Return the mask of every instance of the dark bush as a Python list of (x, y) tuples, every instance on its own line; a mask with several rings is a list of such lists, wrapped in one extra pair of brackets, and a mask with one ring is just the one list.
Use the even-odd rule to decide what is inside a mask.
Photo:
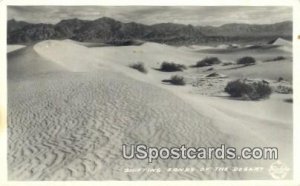
[(276, 86), (274, 91), (281, 94), (292, 94), (293, 92), (293, 88), (289, 86), (283, 85), (278, 85), (280, 86)]
[(231, 62), (225, 62), (221, 65), (226, 66), (233, 65), (233, 63)]
[(138, 46), (143, 44), (143, 42), (141, 41), (135, 40), (123, 39), (125, 40), (119, 39), (121, 40), (117, 39), (113, 39), (115, 40), (111, 40), (105, 43), (105, 44), (115, 46)]
[(233, 81), (229, 82), (225, 88), (225, 92), (229, 93), (231, 97), (241, 97), (245, 94), (249, 92), (251, 92), (251, 86), (248, 84), (244, 83), (239, 80), (235, 80), (237, 81)]
[(265, 60), (265, 62), (269, 62), (276, 61), (284, 60), (287, 59), (283, 56), (278, 56), (272, 59)]
[(219, 77), (221, 75), (216, 72), (212, 72), (214, 73), (211, 73), (205, 76), (208, 77)]
[(204, 59), (203, 58), (200, 62), (199, 60), (194, 67), (200, 67), (211, 66), (216, 64), (220, 64), (222, 62), (218, 59), (220, 58), (214, 57), (209, 57)]
[(237, 64), (248, 65), (252, 65), (256, 63), (256, 60), (252, 57), (250, 57), (246, 56), (248, 57), (243, 57), (237, 60)]
[(184, 78), (184, 77), (176, 75), (174, 75), (174, 77), (173, 75), (169, 81), (171, 84), (176, 85), (185, 85), (186, 84)]
[(145, 67), (143, 63), (139, 62), (140, 63), (134, 63), (136, 64), (129, 65), (129, 67), (137, 70), (143, 73), (147, 73), (147, 69)]
[(283, 56), (278, 56), (272, 60), (274, 60), (275, 61), (283, 60), (287, 59)]
[(287, 99), (283, 100), (288, 103), (293, 103), (293, 98), (289, 98)]
[(251, 95), (250, 98), (254, 100), (258, 100), (260, 99), (269, 97), (269, 96), (272, 92), (272, 91), (271, 87), (267, 84), (262, 82), (256, 82), (252, 83), (252, 85), (254, 90)]
[(212, 67), (210, 68), (209, 68), (205, 71), (211, 71), (215, 69)]
[(185, 67), (187, 66), (180, 64), (178, 64), (170, 62), (163, 62), (161, 65), (160, 69), (161, 71), (170, 72), (178, 71), (182, 71), (187, 68)]
[(112, 45), (115, 46), (129, 46), (134, 44), (134, 41), (132, 40), (114, 40), (106, 42), (106, 44)]
[(280, 82), (284, 80), (284, 78), (283, 77), (279, 77), (278, 80), (278, 82)]
[(237, 80), (235, 81), (233, 81), (229, 82), (225, 88), (225, 92), (229, 93), (231, 97), (239, 97), (245, 99), (258, 100), (260, 99), (269, 97), (272, 91), (270, 87), (267, 83), (259, 82), (246, 83), (245, 81)]

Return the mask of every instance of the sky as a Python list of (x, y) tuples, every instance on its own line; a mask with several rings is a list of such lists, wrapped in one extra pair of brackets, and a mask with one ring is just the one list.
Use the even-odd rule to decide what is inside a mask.
[(198, 25), (205, 25), (218, 26), (229, 23), (267, 24), (284, 21), (292, 21), (292, 7), (276, 6), (252, 6), (248, 7), (244, 6), (206, 6), (208, 7), (202, 6), (8, 6), (8, 19), (12, 19), (25, 21), (33, 23), (50, 23), (54, 24), (64, 19), (77, 18), (87, 20), (93, 20), (102, 17), (109, 17), (124, 22), (135, 22), (150, 25), (160, 23), (172, 23)]

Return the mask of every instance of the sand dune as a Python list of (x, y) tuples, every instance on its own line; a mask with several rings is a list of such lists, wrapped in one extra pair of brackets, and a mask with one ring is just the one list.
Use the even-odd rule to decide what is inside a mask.
[(8, 45), (7, 48), (7, 53), (9, 53), (20, 49), (26, 47), (23, 45)]
[(282, 38), (278, 38), (271, 43), (272, 45), (276, 45), (285, 46), (292, 47), (292, 42), (286, 40)]
[[(195, 88), (189, 85), (185, 87), (168, 86), (161, 83), (162, 79), (169, 78), (173, 73), (165, 73), (152, 69), (158, 67), (162, 61), (174, 61), (188, 66), (207, 55), (188, 48), (183, 49), (154, 43), (146, 43), (140, 46), (88, 48), (69, 41), (43, 41), (32, 47), (27, 47), (8, 55), (8, 138), (8, 167), (9, 179), (14, 180), (130, 180), (159, 179), (163, 180), (184, 179), (270, 179), (267, 170), (258, 173), (246, 172), (179, 172), (149, 173), (143, 172), (131, 174), (124, 173), (123, 168), (158, 168), (165, 169), (175, 167), (190, 167), (201, 168), (206, 167), (263, 166), (267, 169), (273, 161), (230, 161), (210, 160), (206, 161), (192, 160), (159, 160), (150, 164), (145, 160), (124, 160), (121, 156), (121, 144), (131, 144), (142, 143), (152, 146), (179, 146), (183, 144), (190, 146), (213, 146), (217, 147), (223, 144), (240, 148), (244, 146), (271, 145), (278, 146), (285, 162), (291, 167), (290, 159), (292, 150), (291, 141), (292, 130), (291, 123), (291, 116), (292, 104), (286, 103), (277, 95), (266, 101), (249, 103), (223, 99), (219, 97), (211, 97), (195, 94)], [(149, 70), (149, 74), (143, 74), (127, 67), (128, 65), (141, 60)], [(195, 79), (199, 69), (190, 69), (185, 72), (175, 73), (185, 75), (191, 74), (191, 79)], [(271, 135), (275, 133), (281, 134), (278, 139)], [(278, 108), (286, 108), (284, 112), (280, 112)], [(229, 56), (223, 55), (226, 60)]]
[[(202, 144), (213, 146), (226, 142), (220, 131), (210, 125), (209, 120), (195, 111), (186, 104), (167, 92), (156, 88), (113, 73), (100, 72), (98, 73), (80, 73), (76, 74), (70, 73), (55, 73), (41, 76), (37, 76), (38, 80), (29, 80), (23, 83), (10, 83), (9, 108), (9, 151), (8, 156), (10, 179), (56, 180), (77, 179), (81, 180), (100, 179), (173, 179), (177, 178), (186, 179), (205, 179), (206, 175), (152, 174), (135, 174), (131, 176), (122, 172), (122, 167), (154, 167), (159, 166), (164, 168), (183, 165), (187, 166), (200, 167), (204, 165), (217, 166), (223, 166), (234, 163), (217, 161), (203, 162), (188, 161), (184, 162), (176, 161), (158, 161), (149, 165), (146, 160), (127, 161), (122, 158), (120, 150), (122, 144), (143, 143), (154, 146), (172, 146), (177, 144), (196, 145)], [(218, 175), (210, 174), (211, 178), (237, 178), (239, 175)], [(19, 90), (23, 91), (21, 96)]]
[(51, 61), (47, 60), (39, 55), (36, 51), (33, 50), (33, 46), (29, 46), (13, 52), (12, 52), (8, 54), (8, 78), (11, 79), (21, 79), (25, 78), (34, 77), (35, 75), (42, 74), (59, 71), (64, 71), (64, 68), (61, 66), (56, 64)]
[[(207, 179), (206, 175), (164, 174), (135, 174), (131, 176), (122, 172), (121, 167), (149, 167), (148, 161), (126, 161), (121, 158), (120, 150), (122, 143), (129, 144), (138, 142), (154, 146), (171, 146), (177, 144), (195, 145), (202, 144), (214, 146), (225, 142), (221, 132), (209, 124), (209, 119), (198, 113), (182, 101), (168, 92), (144, 83), (139, 82), (125, 76), (112, 72), (99, 71), (95, 72), (89, 72), (55, 71), (50, 70), (37, 74), (33, 77), (28, 77), (20, 81), (14, 81), (14, 78), (9, 78), (9, 150), (8, 154), (9, 170), (9, 178), (19, 180), (28, 179), (33, 180), (80, 179), (173, 179), (177, 178), (186, 179)], [(165, 168), (180, 165), (200, 167), (206, 164), (225, 166), (225, 162), (217, 161), (203, 162), (187, 161), (183, 163), (178, 161), (159, 161), (150, 165), (150, 167), (160, 166)], [(30, 47), (15, 55), (11, 58), (21, 57), (23, 63), (29, 64), (32, 60), (27, 56), (34, 56), (35, 52)], [(237, 178), (239, 175), (217, 175), (211, 174), (210, 178)], [(15, 68), (16, 64), (12, 67), (9, 61), (9, 68)], [(15, 71), (8, 72), (15, 75)]]
[(280, 49), (286, 52), (292, 52), (292, 42), (286, 40), (281, 38), (279, 38), (272, 42), (272, 45), (279, 46)]
[(287, 61), (281, 61), (279, 62), (272, 62), (272, 64), (263, 63), (259, 63), (256, 65), (241, 68), (237, 69), (233, 68), (227, 68), (219, 71), (222, 73), (237, 78), (257, 78), (257, 77), (265, 79), (277, 80), (280, 76), (286, 80), (292, 81), (293, 76), (292, 76), (291, 72), (292, 72), (293, 65), (291, 62)]

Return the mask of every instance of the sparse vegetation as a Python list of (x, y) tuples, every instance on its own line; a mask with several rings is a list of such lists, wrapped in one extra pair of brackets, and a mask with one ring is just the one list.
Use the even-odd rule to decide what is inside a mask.
[(147, 69), (145, 67), (143, 63), (139, 62), (134, 64), (129, 65), (129, 67), (137, 70), (143, 73), (147, 73)]
[(212, 67), (210, 68), (209, 68), (205, 71), (211, 71), (215, 69)]
[(218, 59), (220, 58), (214, 57), (209, 57), (202, 59), (203, 60), (197, 62), (195, 66), (194, 64), (194, 67), (200, 67), (211, 66), (216, 64), (220, 64), (222, 62)]
[(237, 60), (237, 64), (246, 65), (252, 65), (256, 63), (256, 62), (255, 58), (247, 56), (248, 57), (243, 57)]
[(231, 62), (226, 62), (222, 63), (223, 66), (227, 66), (232, 65), (234, 64)]
[(289, 98), (287, 99), (283, 100), (288, 103), (293, 103), (293, 98)]
[(176, 85), (185, 85), (186, 83), (183, 76), (181, 76), (175, 75), (171, 77), (170, 82), (171, 84)]
[(283, 85), (278, 85), (280, 86), (276, 86), (274, 91), (281, 94), (292, 94), (293, 92), (293, 88), (289, 86)]
[(278, 82), (280, 82), (284, 80), (284, 78), (283, 77), (279, 77), (278, 80)]
[(287, 59), (283, 56), (278, 56), (276, 57), (271, 59), (265, 60), (265, 62), (269, 62), (276, 61), (284, 60)]
[(182, 71), (187, 68), (186, 67), (186, 66), (181, 64), (177, 64), (172, 62), (163, 62), (161, 65), (160, 70), (165, 72), (169, 72)]
[(166, 82), (170, 83), (174, 85), (185, 85), (186, 83), (183, 76), (175, 75), (170, 78), (171, 79), (166, 80), (162, 80), (162, 82)]
[(220, 75), (216, 72), (212, 72), (214, 73), (211, 73), (205, 76), (208, 77), (218, 77)]
[(138, 46), (143, 44), (143, 42), (137, 40), (133, 40), (123, 39), (125, 40), (119, 39), (121, 40), (115, 39), (117, 40), (111, 40), (105, 43), (108, 45), (117, 46)]
[(287, 59), (283, 56), (277, 56), (277, 57), (273, 59), (273, 61), (277, 61)]
[(233, 81), (229, 82), (225, 88), (225, 92), (229, 93), (231, 97), (240, 98), (244, 99), (257, 100), (269, 97), (269, 96), (272, 92), (271, 88), (268, 84), (261, 81), (259, 82), (255, 82), (247, 83), (246, 81), (236, 80), (237, 81)]

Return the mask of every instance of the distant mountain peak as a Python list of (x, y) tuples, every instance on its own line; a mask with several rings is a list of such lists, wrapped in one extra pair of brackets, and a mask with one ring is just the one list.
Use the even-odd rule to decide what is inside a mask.
[(120, 22), (112, 18), (106, 17), (103, 17), (93, 20), (93, 22)]

